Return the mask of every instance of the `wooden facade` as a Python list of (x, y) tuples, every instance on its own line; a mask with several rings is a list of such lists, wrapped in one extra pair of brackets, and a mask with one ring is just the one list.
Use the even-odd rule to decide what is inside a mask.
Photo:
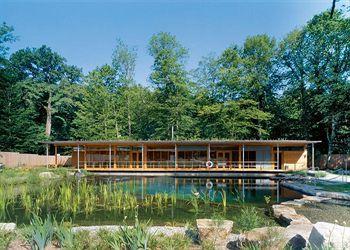
[(149, 171), (154, 172), (161, 171), (165, 172), (188, 171), (240, 171), (247, 172), (251, 171), (264, 172), (279, 172), (301, 170), (307, 168), (308, 151), (307, 149), (308, 145), (313, 145), (320, 141), (288, 140), (225, 140), (179, 141), (128, 141), (117, 140), (113, 141), (64, 141), (44, 142), (45, 144), (54, 146), (56, 158), (59, 147), (72, 147), (72, 165), (79, 169), (85, 169), (89, 171), (101, 171), (138, 172)]

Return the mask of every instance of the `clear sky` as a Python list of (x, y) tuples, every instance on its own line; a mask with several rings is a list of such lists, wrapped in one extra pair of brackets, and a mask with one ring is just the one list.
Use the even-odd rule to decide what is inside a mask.
[(147, 45), (152, 34), (162, 31), (168, 31), (175, 35), (182, 44), (189, 49), (190, 54), (187, 65), (188, 69), (195, 68), (200, 58), (214, 51), (217, 55), (232, 43), (241, 44), (247, 36), (265, 33), (280, 39), (293, 29), (303, 25), (314, 15), (331, 7), (331, 0), (280, 0), (202, 1), (198, 0), (176, 1), (111, 1), (73, 1), (63, 0), (59, 1), (49, 0), (43, 1), (35, 0), (10, 1), (0, 0), (0, 22), (6, 22), (15, 27), (15, 34), (19, 36), (19, 41), (11, 45), (11, 52), (26, 47), (36, 47), (46, 44), (66, 58), (68, 62), (82, 68), (85, 73), (101, 65), (111, 62), (111, 56), (116, 38), (120, 38), (130, 45), (136, 46), (138, 50), (138, 56), (136, 68), (136, 79), (138, 83), (146, 84), (151, 69), (152, 59), (148, 54)]

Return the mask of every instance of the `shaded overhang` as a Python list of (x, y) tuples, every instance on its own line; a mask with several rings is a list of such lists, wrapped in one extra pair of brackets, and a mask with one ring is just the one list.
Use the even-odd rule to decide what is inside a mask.
[(223, 146), (246, 145), (250, 145), (285, 146), (304, 146), (310, 144), (322, 143), (319, 141), (297, 140), (99, 140), (91, 141), (74, 140), (70, 141), (44, 141), (41, 143), (48, 145), (58, 146), (65, 147), (88, 146), (146, 146), (151, 146), (190, 145), (200, 145)]

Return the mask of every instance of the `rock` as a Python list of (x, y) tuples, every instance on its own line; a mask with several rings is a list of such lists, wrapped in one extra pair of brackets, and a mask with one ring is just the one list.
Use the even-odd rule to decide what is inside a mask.
[(307, 202), (302, 201), (304, 200), (298, 199), (294, 199), (296, 200), (283, 202), (282, 201), (281, 205), (292, 206), (300, 207), (306, 204)]
[(306, 224), (294, 224), (290, 225), (286, 228), (286, 232), (285, 234), (286, 236), (289, 240), (287, 244), (289, 246), (293, 249), (301, 249), (305, 248), (308, 243), (308, 240), (313, 227), (313, 225), (308, 223)]
[(301, 250), (305, 248), (307, 245), (307, 240), (302, 236), (298, 234), (295, 235), (295, 236), (290, 239), (287, 243), (287, 249), (297, 250)]
[(310, 235), (313, 228), (313, 224), (309, 223), (305, 224), (295, 224), (289, 225), (286, 229), (286, 236), (289, 238), (291, 238), (295, 236), (296, 235), (301, 235), (306, 241), (308, 240)]
[(200, 239), (201, 241), (206, 240), (208, 240), (213, 241), (216, 245), (225, 244), (226, 246), (227, 239), (231, 232), (233, 225), (233, 221), (227, 220), (221, 220), (201, 219), (197, 219), (196, 221)]
[(149, 227), (148, 231), (153, 234), (161, 234), (165, 236), (170, 236), (168, 237), (175, 235), (173, 234), (178, 234), (185, 235), (186, 233), (187, 228), (185, 227), (178, 227), (160, 226), (151, 226), (153, 227)]
[[(185, 233), (187, 229), (184, 227), (178, 227), (158, 226), (151, 226), (153, 227), (148, 227), (148, 232), (152, 233), (153, 234), (162, 234), (166, 236), (171, 236), (175, 234), (180, 234), (185, 235)], [(119, 231), (121, 227), (122, 226), (114, 225), (105, 225), (101, 226), (83, 226), (73, 227), (71, 232), (75, 233), (81, 231), (87, 231), (93, 234), (95, 234), (100, 231), (104, 230), (112, 232)]]
[(344, 227), (336, 224), (323, 222), (318, 222), (314, 225), (310, 234), (309, 241), (310, 244), (313, 249), (323, 249), (323, 247), (331, 247), (336, 250), (346, 249), (350, 249), (350, 227)]
[(242, 241), (243, 243), (245, 239), (243, 235), (241, 234), (230, 234), (228, 237), (227, 241), (226, 248), (232, 250), (238, 250), (242, 248)]
[(303, 195), (303, 198), (300, 200), (307, 201), (313, 203), (319, 203), (330, 200), (332, 198), (321, 197), (317, 196), (313, 196)]
[(247, 232), (243, 234), (243, 239), (244, 239), (242, 243), (243, 246), (249, 246), (252, 244), (256, 245), (270, 249), (283, 249), (286, 245), (288, 241), (288, 239), (286, 236), (286, 228), (280, 227), (274, 226), (276, 227), (269, 227), (257, 228)]
[(311, 224), (311, 223), (305, 216), (297, 214), (294, 208), (283, 205), (274, 205), (272, 206), (274, 217), (277, 219), (283, 224), (287, 225), (294, 224)]
[(16, 228), (16, 224), (14, 223), (0, 223), (0, 231), (14, 231)]
[(54, 174), (55, 173), (49, 172), (41, 172), (40, 174), (39, 172), (39, 177), (43, 179), (50, 179), (59, 178), (59, 176)]
[(274, 205), (272, 206), (274, 217), (278, 219), (282, 214), (296, 214), (296, 212), (294, 208), (288, 206), (282, 205)]
[(350, 194), (343, 193), (339, 192), (329, 192), (326, 191), (322, 192), (317, 192), (316, 195), (320, 197), (324, 197), (333, 199), (344, 200), (350, 201)]
[(120, 226), (116, 225), (104, 225), (102, 226), (80, 226), (74, 227), (72, 228), (72, 232), (75, 233), (82, 231), (87, 231), (94, 234), (102, 230), (111, 231), (111, 232), (120, 230)]

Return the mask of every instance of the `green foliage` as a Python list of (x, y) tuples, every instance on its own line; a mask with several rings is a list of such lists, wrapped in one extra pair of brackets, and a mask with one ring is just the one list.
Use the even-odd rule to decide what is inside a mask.
[(168, 236), (157, 235), (152, 243), (151, 249), (170, 250), (183, 250), (190, 249), (191, 241), (187, 236), (180, 234), (175, 234), (170, 237)]
[(34, 214), (33, 215), (31, 221), (30, 226), (28, 226), (25, 236), (32, 249), (44, 250), (47, 245), (51, 242), (54, 232), (54, 226), (52, 218), (49, 216), (44, 220), (43, 220), (38, 216)]
[(154, 234), (148, 233), (148, 224), (139, 223), (138, 219), (136, 217), (135, 222), (133, 227), (124, 226), (120, 227), (120, 230), (113, 234), (109, 239), (109, 244), (112, 249), (128, 249), (132, 250), (137, 249), (148, 249), (152, 243), (154, 239)]
[(348, 150), (350, 134), (349, 123), (350, 112), (348, 103), (350, 92), (349, 76), (350, 68), (350, 18), (337, 10), (331, 18), (328, 11), (315, 15), (304, 27), (294, 30), (279, 42), (264, 33), (248, 37), (241, 46), (233, 44), (217, 55), (211, 54), (203, 58), (195, 70), (188, 72), (185, 64), (190, 52), (171, 33), (161, 32), (153, 35), (149, 41), (148, 50), (153, 59), (152, 70), (149, 79), (152, 86), (140, 86), (134, 79), (137, 54), (135, 48), (118, 39), (112, 55), (112, 64), (96, 68), (83, 77), (80, 69), (67, 64), (65, 58), (47, 46), (21, 49), (13, 53), (7, 58), (8, 44), (16, 40), (12, 27), (4, 23), (0, 27), (0, 117), (0, 150), (12, 151), (43, 152), (43, 146), (38, 142), (48, 139), (146, 139), (171, 139), (173, 127), (175, 139), (315, 139), (323, 141), (319, 148), (322, 153), (344, 153)]
[(14, 239), (15, 235), (13, 232), (4, 231), (0, 230), (0, 249), (8, 249), (8, 247), (12, 240)]
[(255, 228), (263, 227), (264, 223), (264, 218), (260, 215), (256, 207), (246, 205), (241, 209), (240, 213), (234, 220), (239, 231), (243, 232), (251, 230)]

